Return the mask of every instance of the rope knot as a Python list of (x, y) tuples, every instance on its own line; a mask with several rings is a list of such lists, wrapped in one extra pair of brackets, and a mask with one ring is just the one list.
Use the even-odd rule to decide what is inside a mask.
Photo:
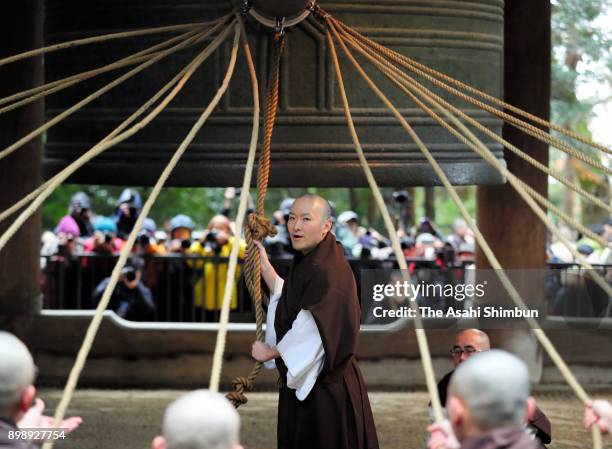
[(262, 241), (268, 236), (274, 236), (278, 233), (275, 227), (265, 216), (254, 213), (250, 213), (248, 217), (248, 228), (251, 235), (253, 239), (258, 241)]
[(233, 379), (232, 384), (234, 391), (230, 392), (226, 394), (226, 398), (231, 401), (235, 408), (238, 408), (239, 406), (247, 403), (248, 399), (244, 393), (253, 389), (253, 383), (248, 378), (244, 377), (237, 377)]

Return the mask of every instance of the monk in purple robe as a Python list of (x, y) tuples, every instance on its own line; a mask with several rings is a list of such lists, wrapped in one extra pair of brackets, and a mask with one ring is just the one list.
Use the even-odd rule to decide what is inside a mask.
[(269, 262), (263, 247), (259, 245), (263, 279), (270, 290), (266, 336), (266, 343), (254, 342), (252, 350), (253, 358), (266, 364), (267, 368), (279, 370), (280, 379), (277, 438), (279, 449), (375, 449), (379, 447), (373, 418), (364, 381), (356, 359), (357, 344), (360, 326), (360, 311), (355, 280), (342, 248), (331, 231), (331, 210), (327, 201), (318, 195), (305, 195), (295, 200), (288, 218), (287, 225), (293, 247), (297, 253), (288, 276), (285, 280), (278, 276)]

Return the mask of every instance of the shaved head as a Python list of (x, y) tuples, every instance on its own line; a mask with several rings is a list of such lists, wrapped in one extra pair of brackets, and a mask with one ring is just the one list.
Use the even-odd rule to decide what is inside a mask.
[(5, 416), (9, 416), (9, 409), (14, 408), (24, 390), (33, 384), (35, 376), (35, 366), (30, 353), (26, 346), (16, 337), (8, 332), (0, 331), (0, 415)]
[(303, 199), (312, 201), (322, 212), (321, 219), (325, 221), (331, 218), (332, 211), (329, 203), (326, 199), (319, 195), (315, 194), (306, 194), (299, 197), (293, 202), (294, 206), (298, 201)]
[(327, 200), (318, 195), (308, 194), (299, 197), (293, 203), (287, 221), (287, 225), (293, 248), (305, 254), (313, 250), (317, 245), (323, 241), (331, 229), (332, 223), (330, 219), (331, 215), (331, 208)]
[(238, 444), (240, 427), (240, 418), (236, 410), (224, 396), (218, 393), (205, 390), (196, 390), (182, 396), (171, 404), (166, 410), (163, 423), (164, 446), (154, 441), (153, 448), (160, 447), (166, 449), (226, 449), (241, 448)]
[[(449, 385), (449, 397), (447, 401), (447, 408), (451, 422), (455, 428), (468, 425), (478, 429), (483, 432), (506, 426), (521, 426), (526, 416), (530, 387), (529, 375), (528, 370), (524, 362), (514, 355), (502, 350), (493, 350), (478, 354), (463, 363), (455, 370)], [(462, 433), (460, 428), (458, 436)]]

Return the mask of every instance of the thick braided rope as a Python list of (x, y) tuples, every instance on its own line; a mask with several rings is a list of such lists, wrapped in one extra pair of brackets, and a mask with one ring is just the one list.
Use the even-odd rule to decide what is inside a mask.
[[(256, 322), (256, 340), (264, 341), (263, 324), (266, 318), (263, 307), (264, 295), (261, 285), (261, 269), (258, 249), (253, 241), (262, 241), (268, 235), (276, 235), (276, 229), (265, 217), (265, 198), (268, 187), (272, 138), (278, 108), (280, 69), (280, 64), (284, 47), (284, 37), (280, 34), (275, 34), (276, 54), (268, 83), (266, 101), (265, 116), (264, 142), (259, 154), (257, 178), (258, 193), (257, 198), (257, 210), (248, 217), (248, 225), (246, 230), (247, 254), (244, 266), (246, 284), (255, 306)], [(262, 363), (256, 361), (248, 377), (237, 377), (232, 382), (234, 391), (226, 395), (236, 408), (248, 401), (245, 392), (252, 390), (254, 381), (262, 369)]]
[[(515, 189), (525, 200), (533, 211), (545, 224), (565, 245), (582, 266), (592, 270), (593, 268), (573, 247), (551, 222), (543, 211), (535, 204), (530, 196), (531, 192), (543, 203), (549, 202), (529, 186), (525, 189), (525, 184), (513, 174), (491, 154), (486, 146), (455, 117), (436, 103), (437, 107), (459, 128), (472, 140), (467, 139), (450, 126), (404, 87), (401, 80), (388, 71), (386, 67), (374, 60), (374, 58), (355, 45), (354, 47), (369, 59), (408, 95), (420, 107), (445, 128), (482, 157), (508, 179)], [(612, 289), (599, 273), (594, 270), (591, 274), (593, 278), (608, 295), (612, 295)], [(435, 101), (427, 92), (423, 93), (426, 89), (416, 85), (415, 88), (419, 88), (422, 96), (426, 97), (430, 102)], [(580, 229), (585, 228), (570, 217), (563, 215), (570, 220), (570, 224)], [(351, 38), (345, 36), (348, 43), (352, 45)]]
[[(523, 309), (527, 308), (519, 294), (511, 283), (485, 239), (467, 211), (464, 204), (442, 169), (430, 152), (402, 115), (365, 73), (363, 69), (348, 50), (341, 37), (335, 33), (337, 39), (343, 46), (349, 58), (371, 89), (386, 105), (410, 135), (421, 150), (440, 179), (466, 221), (474, 233), (478, 243), (498, 275), (502, 283), (517, 305)], [(527, 319), (533, 329), (534, 333), (551, 358), (555, 363), (568, 383), (572, 387), (579, 398), (585, 402), (589, 399), (586, 393), (571, 372), (556, 349), (534, 319)], [(601, 439), (598, 431), (594, 429), (593, 433), (595, 449), (601, 449)], [(457, 120), (458, 124), (462, 124)]]
[[(32, 131), (0, 152), (0, 160), (12, 153), (35, 138), (41, 135), (53, 126), (70, 116), (75, 112), (124, 82), (164, 58), (186, 47), (190, 41), (188, 40), (161, 52), (145, 62), (96, 91), (47, 122), (38, 128)], [(213, 29), (220, 25), (218, 23)]]
[[(376, 43), (381, 49), (385, 49), (401, 57), (407, 63), (434, 77), (441, 78), (452, 84), (502, 107), (530, 120), (546, 128), (550, 128), (573, 139), (609, 154), (612, 154), (612, 149), (593, 141), (570, 130), (564, 128), (549, 121), (545, 120), (482, 91), (423, 64), (415, 60)], [(349, 32), (360, 39), (369, 39), (360, 33), (338, 20), (336, 20), (336, 25)], [(521, 123), (527, 124), (525, 121)]]
[[(104, 142), (114, 137), (131, 123), (152, 105), (169, 89), (174, 85), (187, 70), (187, 66), (167, 84), (125, 121), (110, 134), (100, 142)], [(25, 196), (0, 214), (0, 223), (33, 200), (60, 175), (59, 173), (47, 181)], [(86, 152), (83, 156), (73, 163), (76, 168), (79, 168), (94, 157), (101, 153), (100, 152)], [(207, 38), (211, 33), (204, 33), (200, 31), (197, 36), (197, 43)], [(180, 36), (184, 36), (187, 34), (191, 35), (192, 31)], [(151, 48), (144, 51), (151, 51)], [(169, 43), (169, 40), (164, 43)], [(224, 20), (225, 18), (219, 19)]]
[[(236, 15), (242, 34), (242, 45), (251, 78), (253, 95), (253, 127), (240, 198), (236, 219), (236, 234), (230, 255), (219, 324), (209, 386), (211, 391), (218, 391), (223, 363), (223, 355), (225, 350), (228, 321), (232, 295), (235, 287), (235, 275), (244, 219), (246, 215), (247, 204), (257, 149), (259, 130), (259, 117), (260, 111), (258, 82), (245, 28), (240, 15)], [(228, 399), (233, 400), (228, 395)]]
[[(351, 46), (361, 53), (416, 103), (420, 107), (425, 110), (425, 106), (421, 103), (407, 87), (410, 86), (424, 96), (430, 96), (435, 99), (446, 107), (461, 115), (464, 119), (468, 117), (467, 115), (441, 98), (430, 91), (387, 61), (372, 49), (364, 46), (345, 33), (341, 34)], [(564, 220), (568, 225), (596, 241), (605, 248), (612, 245), (567, 214), (521, 180), (517, 178), (517, 182), (534, 198), (541, 204), (549, 209), (555, 214)], [(439, 124), (444, 127), (461, 140), (461, 137), (445, 122), (440, 119)], [(469, 118), (470, 123), (479, 123), (473, 119)], [(500, 138), (501, 142), (506, 142), (505, 140)]]
[[(105, 142), (117, 135), (150, 107), (169, 89), (174, 85), (187, 70), (187, 66), (167, 84), (144, 104), (134, 113), (112, 132), (104, 138), (101, 142)], [(28, 194), (0, 214), (0, 223), (7, 218), (20, 209), (25, 206), (33, 200), (61, 175), (61, 172), (50, 179)], [(79, 168), (94, 157), (100, 152), (89, 151), (82, 156), (69, 166)]]
[(345, 25), (341, 22), (336, 20), (336, 25), (350, 34), (374, 47), (390, 59), (394, 60), (404, 67), (418, 74), (435, 85), (451, 93), (467, 102), (476, 106), (494, 115), (531, 136), (547, 143), (562, 151), (563, 151), (588, 164), (599, 169), (608, 174), (612, 174), (612, 169), (609, 168), (580, 151), (572, 147), (563, 141), (552, 136), (538, 128), (512, 116), (449, 86), (413, 64), (412, 60), (398, 53), (371, 40)]
[(0, 66), (15, 62), (24, 59), (56, 51), (79, 46), (86, 45), (124, 38), (163, 33), (208, 26), (218, 20), (211, 22), (204, 22), (184, 24), (143, 29), (131, 31), (114, 33), (80, 39), (64, 42), (41, 48), (32, 50), (8, 57), (0, 59)]
[(11, 95), (0, 99), (0, 105), (11, 103), (7, 106), (0, 108), (0, 114), (8, 112), (57, 92), (104, 73), (138, 63), (145, 61), (158, 54), (157, 50), (160, 50), (177, 42), (184, 41), (200, 32), (203, 29), (196, 29), (180, 35), (112, 63), (96, 69), (80, 73)]
[[(167, 106), (183, 87), (198, 66), (204, 62), (218, 47), (228, 35), (230, 30), (228, 28), (218, 36), (180, 73), (159, 92), (108, 136), (93, 147), (71, 164), (56, 175), (49, 184), (16, 219), (0, 238), (0, 251), (25, 222), (42, 204), (47, 197), (74, 172), (91, 159), (117, 144), (129, 138), (145, 127)], [(176, 85), (166, 98), (143, 119), (121, 134), (116, 134), (145, 111), (167, 90), (175, 84)], [(202, 34), (210, 34), (215, 31), (216, 27)]]
[[(430, 91), (427, 92), (447, 107), (452, 107), (457, 110), (454, 112), (460, 114), (462, 118), (480, 131), (489, 136), (527, 162), (535, 166), (536, 168), (559, 181), (567, 187), (598, 207), (602, 208), (611, 213), (612, 213), (612, 207), (601, 200), (589, 192), (574, 184), (561, 174), (555, 172), (494, 132), (489, 129), (461, 110), (453, 106), (441, 97)], [(405, 79), (413, 83), (418, 84), (415, 80), (385, 60), (377, 51), (372, 48), (367, 46), (362, 40), (351, 40), (351, 45), (356, 44), (386, 66), (395, 73)], [(343, 30), (341, 30), (344, 37), (349, 35)]]
[[(463, 138), (464, 142), (465, 143), (471, 146), (475, 146), (475, 142), (478, 142), (477, 138), (472, 133), (471, 135), (472, 141), (471, 143), (466, 140), (468, 139)], [(426, 112), (430, 113), (431, 111), (424, 105), (421, 102), (417, 102), (418, 105), (426, 110)], [(528, 320), (533, 327), (538, 327), (539, 329), (539, 326), (535, 320)], [(517, 301), (522, 308), (527, 308), (522, 300), (518, 301)], [(454, 123), (458, 126), (463, 125), (457, 119)], [(465, 127), (463, 127), (463, 131), (469, 134), (469, 130)], [(479, 143), (479, 146), (483, 147), (482, 150), (486, 149), (482, 143)], [(416, 101), (418, 101), (419, 100), (414, 97), (410, 97), (412, 98)], [(440, 118), (438, 121), (441, 123), (444, 121)], [(515, 291), (513, 287), (509, 289)], [(490, 159), (494, 158), (491, 154)], [(497, 265), (499, 266), (499, 264), (497, 261)], [(580, 393), (579, 396), (583, 396)]]
[[(392, 246), (403, 277), (407, 282), (412, 283), (406, 261), (394, 225), (379, 188), (366, 159), (355, 128), (347, 97), (339, 62), (333, 40), (328, 32), (328, 42), (338, 81), (340, 93), (343, 101), (343, 105), (350, 133), (359, 159), (379, 209), (383, 217), (388, 234), (392, 242)], [(415, 332), (421, 356), (421, 361), (436, 421), (440, 422), (444, 419), (428, 343), (426, 333), (423, 327), (419, 309), (416, 304), (416, 298), (408, 298), (409, 305), (415, 312)], [(330, 30), (336, 37), (346, 55), (353, 63), (364, 79), (372, 83), (353, 58), (345, 44), (339, 37), (333, 24), (328, 18), (327, 23)]]
[[(105, 310), (109, 302), (123, 268), (131, 252), (133, 246), (144, 221), (151, 209), (167, 180), (185, 152), (199, 131), (208, 119), (228, 88), (234, 70), (240, 34), (240, 28), (236, 24), (232, 55), (226, 75), (222, 84), (215, 96), (181, 143), (161, 175), (144, 205), (140, 214), (121, 252), (118, 260), (113, 270), (110, 281), (104, 292), (93, 319), (88, 329), (75, 363), (72, 369), (61, 400), (54, 417), (55, 426), (58, 427), (63, 418), (94, 340)], [(53, 441), (44, 444), (43, 449), (52, 449)]]
[[(246, 208), (257, 149), (259, 133), (260, 110), (259, 87), (256, 71), (243, 21), (240, 15), (236, 15), (242, 31), (243, 48), (251, 80), (253, 96), (253, 127), (249, 150), (236, 221), (237, 235), (230, 256), (230, 262), (228, 270), (220, 320), (220, 327), (218, 333), (209, 388), (213, 391), (218, 391), (222, 366), (223, 354), (225, 347), (227, 321), (229, 320), (229, 309), (231, 302), (231, 292), (235, 286), (234, 279), (235, 269), (244, 218), (246, 214)], [(241, 377), (233, 380), (232, 384), (234, 391), (227, 394), (227, 398), (234, 404), (241, 403), (245, 390), (252, 389), (252, 382), (245, 378)]]

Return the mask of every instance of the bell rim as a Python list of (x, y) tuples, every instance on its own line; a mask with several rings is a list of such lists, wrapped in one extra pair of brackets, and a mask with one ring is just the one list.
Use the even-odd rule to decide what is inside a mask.
[[(254, 8), (249, 9), (249, 13), (255, 20), (268, 28), (275, 29), (277, 26), (277, 18), (271, 18), (258, 11)], [(303, 12), (295, 16), (289, 17), (284, 17), (283, 27), (286, 28), (292, 27), (300, 23), (311, 15), (311, 11), (306, 8)]]

